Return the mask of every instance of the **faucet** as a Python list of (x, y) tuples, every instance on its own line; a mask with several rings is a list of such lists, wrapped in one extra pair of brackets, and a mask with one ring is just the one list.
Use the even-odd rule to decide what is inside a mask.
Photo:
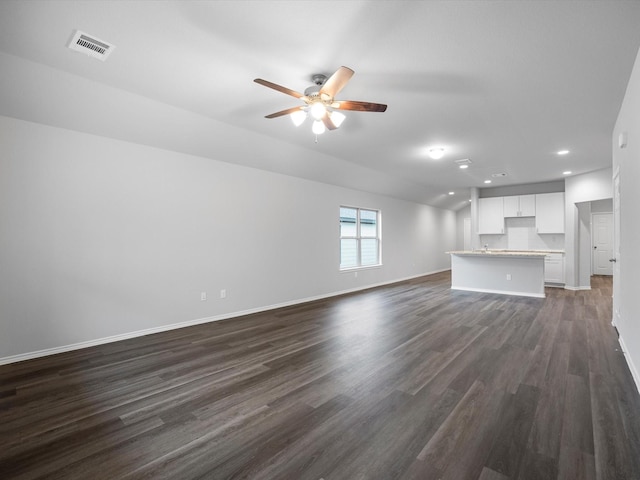
[(484, 247), (485, 252), (487, 252), (489, 247), (488, 243), (486, 243), (485, 242)]

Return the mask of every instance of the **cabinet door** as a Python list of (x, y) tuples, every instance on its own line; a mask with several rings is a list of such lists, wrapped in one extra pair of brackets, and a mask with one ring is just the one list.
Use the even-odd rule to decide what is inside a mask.
[(528, 217), (532, 217), (536, 215), (535, 195), (521, 195), (519, 198), (519, 212), (520, 212), (519, 216)]
[(565, 283), (564, 276), (564, 254), (550, 254), (545, 257), (545, 271), (544, 278), (546, 283), (552, 283), (563, 284)]
[(559, 234), (564, 233), (564, 192), (557, 192), (559, 193), (537, 194), (535, 197), (536, 219), (536, 228), (538, 234)]
[(519, 202), (519, 196), (507, 196), (503, 198), (504, 212), (504, 217), (515, 217), (519, 216), (520, 207)]
[(504, 218), (513, 217), (526, 217), (535, 216), (535, 195), (523, 195), (519, 196), (509, 196), (503, 197), (504, 211)]
[(504, 234), (504, 220), (503, 197), (494, 197), (492, 198), (480, 198), (478, 202), (478, 234)]

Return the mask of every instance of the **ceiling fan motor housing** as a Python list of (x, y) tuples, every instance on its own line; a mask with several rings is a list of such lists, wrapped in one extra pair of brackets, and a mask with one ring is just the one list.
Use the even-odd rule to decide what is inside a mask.
[(326, 82), (327, 78), (324, 74), (314, 74), (312, 77), (313, 85), (307, 88), (304, 92), (305, 96), (310, 97), (315, 97), (319, 96), (319, 92), (322, 86)]

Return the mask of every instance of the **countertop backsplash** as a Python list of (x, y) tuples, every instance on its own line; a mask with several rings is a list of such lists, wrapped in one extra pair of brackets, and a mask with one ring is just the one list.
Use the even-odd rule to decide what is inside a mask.
[(515, 217), (505, 219), (506, 235), (480, 235), (481, 247), (488, 243), (489, 249), (532, 250), (564, 250), (564, 234), (545, 234), (541, 235), (536, 232), (534, 217)]

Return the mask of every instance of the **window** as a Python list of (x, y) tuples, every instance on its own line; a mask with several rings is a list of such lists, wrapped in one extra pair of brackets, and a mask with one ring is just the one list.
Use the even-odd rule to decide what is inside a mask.
[(340, 270), (345, 269), (381, 265), (380, 211), (340, 206)]

